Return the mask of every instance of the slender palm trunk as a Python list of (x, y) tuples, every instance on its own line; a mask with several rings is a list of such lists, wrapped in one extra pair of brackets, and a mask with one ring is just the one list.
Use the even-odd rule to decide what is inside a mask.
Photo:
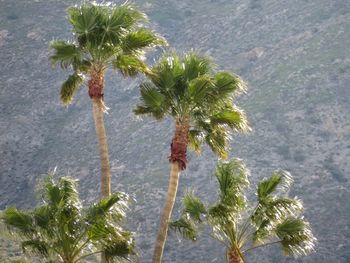
[(158, 236), (156, 241), (154, 253), (153, 258), (153, 263), (157, 263), (161, 262), (162, 257), (168, 230), (168, 224), (171, 217), (172, 212), (176, 197), (178, 185), (179, 180), (180, 170), (179, 166), (177, 162), (172, 162), (171, 165), (170, 178), (168, 188), (165, 204), (162, 212), (159, 229)]
[(234, 249), (227, 251), (227, 263), (244, 263), (243, 258), (242, 260), (241, 254), (237, 249)]
[(155, 248), (153, 256), (153, 263), (160, 263), (162, 259), (165, 244), (168, 230), (168, 226), (171, 216), (176, 197), (179, 180), (180, 172), (186, 168), (187, 159), (186, 158), (186, 152), (188, 141), (189, 121), (186, 119), (182, 121), (176, 120), (176, 126), (175, 135), (172, 141), (171, 148), (171, 156), (169, 157), (171, 164), (170, 178), (169, 181), (168, 190), (164, 207), (162, 212), (157, 239), (155, 244)]
[(89, 81), (89, 94), (92, 101), (94, 121), (95, 123), (95, 127), (99, 145), (100, 158), (101, 166), (101, 197), (108, 197), (111, 193), (111, 179), (109, 159), (107, 138), (104, 123), (104, 116), (105, 106), (103, 102), (104, 75), (103, 70), (93, 69), (91, 72), (91, 77)]
[(101, 165), (101, 193), (102, 197), (108, 197), (111, 193), (111, 183), (110, 166), (109, 162), (108, 149), (107, 138), (104, 123), (104, 115), (103, 111), (101, 107), (101, 102), (97, 99), (92, 99), (93, 110), (96, 132), (99, 144), (99, 148)]

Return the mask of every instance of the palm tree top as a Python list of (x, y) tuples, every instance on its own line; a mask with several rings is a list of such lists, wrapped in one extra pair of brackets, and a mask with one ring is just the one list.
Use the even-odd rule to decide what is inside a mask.
[(172, 228), (178, 231), (187, 239), (197, 240), (202, 223), (207, 222), (213, 229), (213, 237), (224, 243), (228, 250), (235, 248), (244, 253), (256, 248), (274, 244), (280, 244), (284, 253), (293, 256), (306, 255), (314, 250), (316, 239), (312, 233), (310, 225), (302, 216), (303, 206), (299, 199), (287, 196), (293, 181), (291, 176), (288, 172), (280, 170), (274, 172), (270, 177), (263, 180), (258, 184), (256, 192), (256, 203), (248, 202), (245, 192), (249, 185), (248, 177), (249, 173), (242, 160), (233, 159), (227, 162), (220, 161), (214, 174), (218, 182), (219, 186), (217, 201), (213, 204), (207, 205), (200, 200), (193, 192), (189, 192), (184, 196), (183, 203), (184, 207), (181, 218), (171, 224)]
[(107, 4), (85, 4), (68, 8), (68, 20), (72, 27), (73, 40), (58, 40), (52, 41), (50, 45), (54, 52), (49, 58), (54, 65), (58, 64), (63, 68), (69, 68), (73, 70), (73, 74), (68, 79), (62, 86), (61, 97), (62, 101), (66, 104), (70, 103), (77, 88), (82, 84), (84, 76), (94, 71), (103, 72), (107, 67), (111, 67), (117, 70), (126, 76), (134, 76), (139, 72), (147, 72), (148, 68), (143, 61), (143, 55), (146, 49), (167, 44), (165, 39), (160, 36), (146, 26), (147, 16), (135, 6), (127, 2), (121, 5)]
[(115, 193), (110, 196), (99, 201), (88, 208), (83, 208), (77, 191), (76, 181), (69, 177), (62, 177), (55, 181), (52, 173), (42, 184), (41, 194), (43, 205), (30, 211), (21, 211), (14, 207), (8, 208), (4, 211), (0, 218), (12, 233), (17, 234), (22, 243), (21, 244), (24, 252), (30, 252), (47, 259), (51, 262), (68, 262), (75, 263), (86, 257), (104, 252), (108, 259), (126, 259), (135, 254), (135, 246), (132, 233), (123, 229), (122, 225), (125, 218), (125, 211), (127, 207), (128, 196), (123, 193)]
[(181, 123), (188, 122), (190, 126), (190, 145), (196, 151), (200, 151), (200, 146), (204, 141), (210, 146), (215, 153), (222, 157), (227, 157), (227, 142), (230, 137), (229, 130), (245, 132), (250, 130), (245, 114), (241, 109), (234, 104), (234, 100), (238, 94), (246, 91), (246, 85), (238, 76), (225, 71), (216, 71), (216, 66), (210, 57), (194, 52), (185, 53), (181, 56), (177, 55), (175, 51), (171, 51), (164, 54), (158, 62), (151, 69), (149, 75), (150, 81), (142, 83), (140, 88), (141, 96), (141, 102), (133, 112), (137, 115), (149, 115), (159, 120), (169, 116)]

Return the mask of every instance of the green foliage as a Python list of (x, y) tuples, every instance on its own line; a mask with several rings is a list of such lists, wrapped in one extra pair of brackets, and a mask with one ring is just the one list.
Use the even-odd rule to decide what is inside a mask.
[(228, 249), (236, 248), (243, 253), (261, 246), (270, 245), (280, 243), (285, 254), (294, 256), (305, 255), (313, 251), (316, 240), (311, 231), (309, 223), (303, 219), (301, 215), (303, 207), (299, 199), (288, 197), (288, 191), (292, 182), (292, 177), (288, 172), (282, 171), (277, 171), (273, 172), (272, 176), (260, 182), (257, 188), (257, 203), (252, 210), (251, 205), (247, 205), (246, 197), (244, 192), (249, 185), (248, 177), (249, 173), (242, 160), (234, 159), (227, 162), (219, 162), (214, 174), (218, 182), (219, 190), (217, 201), (213, 205), (205, 206), (198, 197), (191, 193), (186, 193), (183, 203), (184, 207), (180, 219), (171, 223), (171, 227), (178, 232), (185, 238), (195, 241), (199, 233), (199, 226), (205, 224), (210, 226), (212, 230), (212, 236), (225, 244)]
[(56, 183), (52, 174), (45, 180), (41, 193), (44, 204), (36, 209), (26, 212), (21, 211), (15, 208), (7, 208), (0, 217), (3, 222), (13, 234), (17, 234), (17, 237), (22, 240), (21, 245), (24, 252), (33, 254), (45, 258), (49, 261), (60, 262), (61, 259), (71, 260), (69, 262), (77, 262), (81, 259), (89, 255), (104, 252), (109, 260), (128, 258), (135, 253), (134, 243), (132, 233), (123, 229), (122, 225), (127, 207), (128, 198), (126, 194), (120, 193), (115, 193), (86, 209), (82, 207), (76, 188), (76, 181), (68, 177), (60, 177)]
[(197, 152), (200, 152), (202, 143), (207, 143), (216, 154), (223, 158), (227, 158), (228, 147), (231, 131), (248, 131), (249, 127), (244, 112), (234, 105), (233, 100), (236, 95), (244, 91), (245, 84), (238, 77), (226, 72), (215, 72), (215, 66), (210, 58), (191, 52), (180, 57), (174, 52), (164, 54), (162, 58), (153, 66), (147, 74), (151, 81), (141, 84), (141, 102), (133, 112), (138, 115), (149, 115), (157, 119), (161, 119), (170, 116), (177, 120), (189, 119), (190, 125), (189, 140), (190, 138), (189, 146)]
[(148, 48), (162, 45), (166, 45), (166, 41), (161, 37), (152, 31), (141, 25), (146, 21), (146, 15), (131, 4), (127, 3), (120, 6), (99, 4), (84, 4), (80, 6), (76, 6), (68, 8), (68, 19), (71, 25), (74, 36), (74, 41), (70, 42), (61, 40), (53, 41), (50, 45), (53, 50), (50, 60), (54, 64), (60, 64), (63, 69), (70, 68), (73, 72), (62, 86), (61, 93), (61, 99), (64, 104), (68, 104), (71, 102), (76, 90), (82, 83), (83, 78), (90, 74), (92, 69), (103, 71), (109, 67), (118, 70), (125, 76), (134, 76), (140, 72), (147, 73), (148, 68), (142, 59), (143, 51)]

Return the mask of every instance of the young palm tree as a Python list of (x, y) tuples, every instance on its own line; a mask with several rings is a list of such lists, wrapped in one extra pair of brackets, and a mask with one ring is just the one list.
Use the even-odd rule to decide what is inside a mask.
[(0, 218), (13, 234), (17, 234), (22, 241), (21, 245), (24, 252), (31, 252), (52, 262), (74, 263), (95, 254), (103, 252), (106, 258), (106, 262), (111, 262), (115, 259), (120, 260), (126, 259), (135, 254), (134, 249), (134, 241), (131, 232), (123, 230), (121, 223), (125, 217), (125, 210), (127, 207), (127, 195), (120, 193), (115, 193), (101, 200), (87, 209), (83, 209), (76, 189), (76, 182), (68, 177), (61, 177), (58, 182), (53, 181), (52, 176), (49, 176), (45, 183), (43, 190), (43, 205), (29, 212), (21, 211), (15, 208), (9, 208), (5, 210)]
[(235, 159), (228, 162), (220, 162), (215, 172), (215, 176), (219, 184), (218, 200), (214, 204), (207, 206), (196, 196), (192, 193), (187, 193), (183, 200), (184, 209), (180, 219), (171, 223), (171, 227), (178, 231), (185, 237), (194, 241), (198, 237), (199, 226), (205, 223), (212, 227), (211, 236), (225, 244), (227, 251), (226, 257), (228, 263), (245, 263), (244, 254), (249, 251), (261, 247), (276, 244), (280, 244), (285, 254), (295, 256), (309, 254), (314, 248), (315, 240), (309, 224), (301, 215), (303, 208), (301, 201), (296, 198), (289, 198), (288, 194), (292, 181), (290, 174), (284, 171), (275, 171), (271, 177), (260, 182), (257, 188), (257, 201), (254, 207), (248, 206), (244, 192), (249, 185), (248, 176), (249, 172), (241, 160)]
[(161, 262), (168, 229), (168, 224), (176, 197), (180, 171), (184, 170), (187, 163), (186, 152), (188, 145), (199, 153), (202, 143), (207, 143), (215, 154), (226, 159), (230, 131), (245, 131), (249, 129), (245, 115), (242, 111), (233, 104), (234, 96), (243, 91), (245, 87), (243, 83), (238, 77), (227, 72), (214, 72), (212, 62), (206, 57), (191, 52), (179, 58), (174, 52), (163, 56), (157, 64), (152, 67), (149, 77), (151, 81), (141, 84), (141, 103), (134, 111), (136, 115), (147, 114), (159, 120), (168, 117), (173, 117), (175, 124), (175, 133), (171, 143), (171, 153), (169, 158), (171, 165), (170, 179), (164, 208), (161, 216), (160, 225), (153, 258), (154, 263)]
[(101, 191), (103, 197), (109, 196), (111, 191), (110, 178), (110, 169), (108, 153), (107, 139), (104, 124), (104, 118), (103, 114), (107, 109), (104, 103), (104, 77), (107, 68), (111, 67), (125, 76), (134, 76), (139, 72), (147, 72), (147, 67), (141, 58), (144, 51), (147, 48), (166, 44), (165, 40), (160, 37), (149, 29), (142, 27), (142, 23), (146, 20), (146, 15), (131, 5), (126, 3), (120, 6), (85, 4), (79, 7), (70, 7), (68, 10), (68, 18), (73, 29), (74, 41), (52, 41), (51, 46), (55, 53), (49, 58), (54, 64), (59, 63), (63, 69), (70, 68), (73, 72), (62, 85), (60, 97), (63, 104), (70, 104), (77, 90), (84, 83), (84, 79), (87, 78), (88, 93), (91, 99), (95, 124), (99, 145), (101, 164)]

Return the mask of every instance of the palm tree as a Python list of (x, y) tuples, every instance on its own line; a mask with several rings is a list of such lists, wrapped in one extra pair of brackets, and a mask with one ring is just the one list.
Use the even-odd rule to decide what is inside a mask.
[(124, 76), (134, 76), (139, 72), (147, 72), (147, 66), (142, 60), (142, 56), (146, 48), (162, 45), (166, 44), (165, 40), (160, 37), (149, 29), (142, 26), (142, 24), (146, 19), (146, 15), (131, 5), (126, 3), (120, 6), (85, 4), (79, 7), (70, 7), (68, 10), (68, 18), (73, 29), (74, 41), (63, 41), (59, 40), (51, 42), (51, 47), (54, 51), (53, 55), (49, 57), (53, 64), (60, 64), (63, 69), (69, 68), (73, 71), (66, 81), (62, 84), (60, 96), (61, 100), (64, 104), (70, 104), (76, 92), (80, 86), (84, 84), (84, 79), (88, 78), (87, 84), (88, 88), (88, 93), (91, 99), (96, 131), (99, 144), (100, 157), (101, 161), (101, 189), (102, 197), (110, 196), (111, 191), (110, 176), (110, 170), (107, 140), (104, 124), (104, 117), (103, 113), (108, 110), (104, 103), (104, 80), (106, 69), (110, 67), (118, 71)]
[(46, 180), (42, 191), (43, 205), (31, 211), (22, 211), (15, 208), (7, 208), (0, 217), (4, 224), (12, 233), (16, 235), (22, 240), (21, 244), (24, 252), (31, 252), (52, 262), (74, 263), (95, 254), (104, 253), (107, 262), (112, 262), (112, 260), (127, 260), (130, 256), (135, 254), (134, 241), (131, 232), (127, 231), (122, 228), (122, 223), (125, 218), (125, 211), (127, 207), (128, 196), (123, 193), (115, 193), (103, 199), (86, 209), (83, 209), (76, 188), (76, 182), (68, 177), (62, 177), (55, 183), (51, 174)]
[(190, 53), (180, 57), (173, 52), (163, 56), (157, 64), (152, 67), (149, 77), (151, 81), (140, 84), (141, 102), (134, 111), (137, 115), (149, 115), (159, 120), (172, 116), (175, 123), (175, 133), (171, 143), (171, 153), (169, 158), (171, 165), (170, 177), (167, 195), (164, 208), (161, 217), (158, 235), (153, 256), (153, 263), (161, 262), (168, 229), (168, 224), (172, 211), (176, 196), (180, 172), (186, 168), (187, 161), (186, 154), (188, 145), (198, 153), (203, 143), (207, 143), (215, 154), (222, 158), (227, 158), (228, 144), (231, 130), (236, 131), (245, 131), (249, 129), (244, 112), (233, 104), (234, 96), (245, 90), (244, 83), (236, 76), (224, 71), (214, 72), (214, 65), (208, 57), (199, 55), (195, 53)]
[(262, 180), (257, 187), (257, 200), (255, 206), (248, 206), (244, 191), (249, 185), (248, 177), (249, 172), (241, 160), (234, 159), (227, 162), (220, 162), (216, 168), (215, 175), (219, 185), (218, 199), (214, 204), (206, 206), (193, 192), (188, 192), (183, 199), (184, 208), (180, 219), (171, 223), (171, 227), (180, 232), (186, 239), (197, 240), (199, 230), (201, 225), (206, 224), (212, 227), (211, 236), (224, 244), (227, 250), (226, 258), (228, 263), (241, 263), (246, 262), (244, 258), (245, 253), (254, 249), (275, 244), (280, 244), (284, 254), (293, 256), (306, 255), (313, 251), (316, 240), (311, 231), (310, 224), (301, 217), (303, 206), (300, 199), (288, 197), (288, 193), (293, 179), (287, 171), (276, 171), (267, 179)]

